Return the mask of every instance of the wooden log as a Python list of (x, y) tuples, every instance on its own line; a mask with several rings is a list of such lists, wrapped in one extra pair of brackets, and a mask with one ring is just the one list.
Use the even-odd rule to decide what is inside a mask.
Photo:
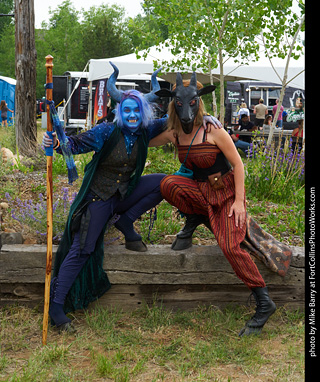
[[(229, 305), (246, 304), (250, 293), (248, 289), (235, 275), (231, 267), (218, 246), (196, 246), (184, 251), (172, 251), (168, 245), (150, 245), (148, 252), (142, 253), (126, 250), (123, 245), (112, 245), (105, 248), (104, 267), (112, 284), (112, 288), (97, 302), (89, 307), (93, 307), (97, 304), (104, 306), (116, 306), (126, 310), (136, 309), (145, 303), (150, 304), (157, 303), (174, 310), (178, 309), (189, 310), (194, 308), (201, 304), (222, 307)], [(46, 262), (46, 246), (34, 245), (4, 245), (0, 252), (0, 305), (16, 303), (22, 303), (31, 306), (43, 306), (43, 297)], [(304, 248), (293, 247), (293, 259), (287, 275), (283, 278), (270, 271), (259, 260), (255, 261), (269, 288), (270, 294), (277, 305), (304, 309), (305, 277), (305, 265)], [(57, 248), (53, 245), (53, 255)]]

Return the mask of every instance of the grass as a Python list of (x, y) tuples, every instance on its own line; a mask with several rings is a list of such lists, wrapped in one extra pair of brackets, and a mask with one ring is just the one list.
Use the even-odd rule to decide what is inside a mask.
[(244, 322), (253, 313), (242, 307), (222, 310), (212, 307), (201, 307), (191, 312), (172, 312), (154, 304), (152, 307), (145, 306), (133, 312), (126, 312), (116, 309), (108, 309), (97, 306), (92, 311), (77, 312), (74, 318), (78, 331), (76, 335), (65, 334), (59, 335), (53, 328), (49, 329), (47, 346), (41, 346), (41, 334), (42, 314), (34, 310), (21, 307), (9, 307), (1, 309), (0, 381), (119, 381), (193, 381), (291, 381), (298, 382), (304, 380), (304, 315), (298, 311), (291, 311), (281, 308), (270, 318), (261, 336), (240, 339), (237, 334)]

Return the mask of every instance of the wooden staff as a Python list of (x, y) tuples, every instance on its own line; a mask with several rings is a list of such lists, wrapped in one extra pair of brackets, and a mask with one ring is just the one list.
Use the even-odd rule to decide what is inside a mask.
[[(45, 286), (44, 305), (43, 328), (42, 344), (46, 346), (47, 340), (48, 324), (49, 314), (50, 292), (51, 273), (52, 267), (52, 248), (53, 226), (53, 192), (52, 169), (52, 160), (53, 156), (47, 154), (47, 225), (47, 250), (46, 265)], [(46, 61), (46, 84), (52, 84), (53, 80), (52, 70), (53, 66), (53, 57), (49, 55), (45, 57)], [(47, 115), (47, 131), (52, 133), (52, 125), (50, 115), (50, 108), (48, 104), (46, 105)], [(52, 85), (46, 87), (46, 98), (48, 101), (52, 101)]]

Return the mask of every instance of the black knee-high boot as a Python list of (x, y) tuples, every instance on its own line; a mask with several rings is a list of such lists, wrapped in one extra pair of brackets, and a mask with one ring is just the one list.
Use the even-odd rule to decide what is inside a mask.
[(202, 215), (196, 215), (186, 214), (186, 224), (182, 229), (176, 236), (176, 238), (171, 247), (174, 250), (181, 250), (186, 249), (192, 246), (192, 235), (195, 230), (200, 224), (204, 224), (208, 228), (211, 230), (210, 223), (208, 216)]
[(253, 317), (246, 323), (244, 328), (240, 331), (239, 336), (242, 336), (254, 334), (260, 334), (263, 327), (271, 315), (275, 312), (276, 306), (269, 296), (267, 287), (261, 288), (257, 287), (252, 289), (253, 295), (256, 301), (256, 311)]

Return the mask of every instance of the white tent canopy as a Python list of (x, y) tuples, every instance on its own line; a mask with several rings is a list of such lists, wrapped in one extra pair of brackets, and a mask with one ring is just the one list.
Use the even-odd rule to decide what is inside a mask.
[[(119, 69), (119, 76), (146, 73), (151, 74), (154, 70), (154, 61), (160, 64), (163, 60), (170, 62), (177, 58), (171, 54), (169, 47), (163, 46), (160, 52), (157, 47), (152, 47), (147, 55), (146, 59), (143, 58), (144, 51), (138, 53), (141, 58), (137, 59), (136, 54), (132, 54), (116, 57), (104, 59), (91, 59), (89, 62), (89, 73), (88, 80), (90, 81), (107, 78), (113, 73), (113, 69), (109, 62), (113, 62)], [(261, 53), (260, 59), (256, 62), (249, 62), (248, 64), (240, 65), (231, 59), (224, 65), (224, 81), (251, 80), (258, 80), (280, 84), (281, 82), (271, 65), (269, 60)], [(296, 60), (291, 58), (288, 71), (288, 80), (295, 78), (288, 86), (305, 89), (304, 78), (304, 70), (305, 66), (304, 59), (304, 55), (300, 59)], [(287, 59), (273, 58), (272, 63), (278, 74), (282, 79)], [(171, 73), (158, 73), (160, 77), (172, 83), (175, 83), (177, 71), (173, 69)], [(197, 79), (203, 83), (210, 83), (210, 76), (197, 68)], [(214, 76), (214, 82), (219, 82), (220, 69), (216, 68), (211, 71)], [(192, 70), (186, 70), (185, 78), (190, 78)]]

